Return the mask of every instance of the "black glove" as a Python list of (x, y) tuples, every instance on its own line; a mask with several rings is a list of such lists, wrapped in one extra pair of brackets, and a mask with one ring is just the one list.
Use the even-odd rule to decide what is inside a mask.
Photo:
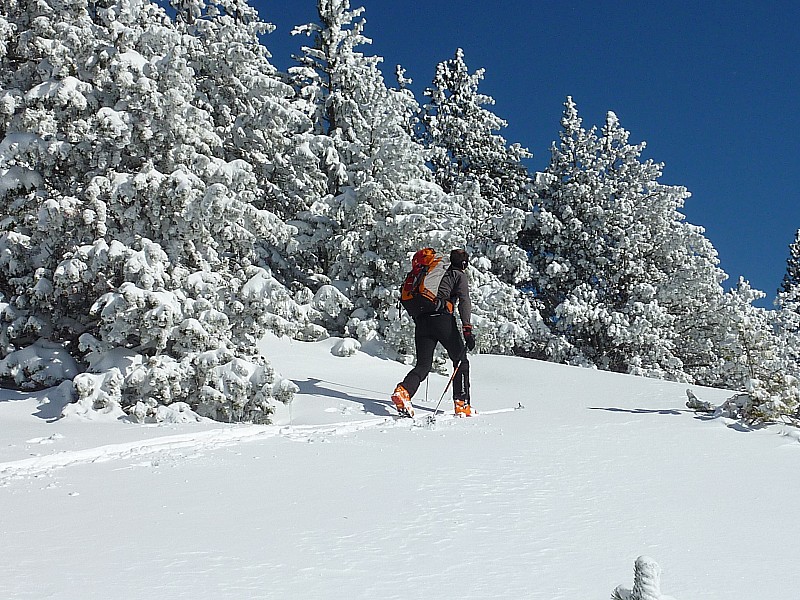
[(473, 335), (472, 328), (472, 324), (465, 324), (462, 329), (465, 343), (467, 349), (471, 351), (475, 348), (476, 342), (475, 336)]

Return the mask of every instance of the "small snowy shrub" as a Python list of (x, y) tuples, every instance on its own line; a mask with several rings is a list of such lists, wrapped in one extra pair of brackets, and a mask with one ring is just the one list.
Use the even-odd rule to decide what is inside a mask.
[(743, 408), (742, 417), (749, 422), (772, 422), (786, 419), (797, 422), (800, 405), (800, 383), (796, 377), (788, 373), (780, 372), (764, 373), (761, 379), (752, 378), (747, 381), (747, 392), (751, 401)]
[(340, 340), (332, 347), (331, 352), (334, 355), (340, 357), (347, 357), (355, 354), (361, 349), (361, 345), (357, 340), (350, 338), (347, 338)]
[(65, 380), (69, 380), (76, 376), (79, 371), (77, 364), (61, 344), (40, 339), (24, 349), (12, 352), (0, 361), (0, 380), (9, 379), (18, 387), (26, 390), (39, 389), (54, 386)]
[(315, 294), (311, 302), (311, 306), (320, 314), (321, 325), (332, 331), (340, 331), (344, 326), (350, 311), (353, 307), (353, 303), (348, 298), (332, 285), (323, 285)]
[(79, 375), (72, 381), (77, 397), (76, 402), (68, 405), (62, 410), (62, 416), (75, 416), (92, 419), (100, 415), (116, 418), (121, 418), (126, 415), (121, 406), (121, 389), (123, 377), (118, 368), (113, 368), (101, 374), (84, 373)]
[(709, 413), (713, 413), (716, 411), (716, 407), (712, 403), (701, 400), (693, 393), (691, 389), (687, 389), (686, 392), (688, 399), (686, 403), (687, 408), (700, 412)]
[(634, 573), (634, 584), (632, 590), (619, 585), (612, 593), (612, 600), (668, 600), (661, 594), (660, 587), (661, 570), (658, 564), (652, 559), (646, 556), (640, 556), (635, 560)]

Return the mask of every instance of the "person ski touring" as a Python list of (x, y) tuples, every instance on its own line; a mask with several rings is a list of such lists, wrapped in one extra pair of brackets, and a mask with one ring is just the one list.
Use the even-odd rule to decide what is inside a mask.
[[(451, 251), (448, 265), (429, 247), (416, 252), (412, 264), (412, 270), (404, 283), (401, 302), (413, 318), (415, 325), (416, 362), (414, 367), (396, 387), (391, 398), (401, 416), (414, 416), (411, 400), (432, 368), (434, 352), (438, 342), (442, 344), (454, 366), (453, 390), (454, 410), (456, 415), (471, 416), (468, 350), (474, 349), (475, 343), (471, 322), (471, 305), (466, 269), (469, 257), (464, 249), (455, 249)], [(460, 333), (454, 312), (456, 302), (462, 325)]]

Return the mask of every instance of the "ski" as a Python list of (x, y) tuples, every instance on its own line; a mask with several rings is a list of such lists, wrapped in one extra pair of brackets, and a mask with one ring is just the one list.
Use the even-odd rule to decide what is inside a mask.
[(457, 415), (451, 412), (440, 411), (430, 411), (430, 409), (417, 409), (415, 416), (397, 414), (390, 417), (397, 422), (408, 421), (417, 426), (421, 425), (422, 423), (430, 425), (435, 424), (437, 419), (450, 420), (470, 419), (476, 416), (490, 415), (517, 411), (526, 408), (520, 403), (515, 407), (509, 407), (497, 409), (476, 411), (474, 408), (470, 416)]

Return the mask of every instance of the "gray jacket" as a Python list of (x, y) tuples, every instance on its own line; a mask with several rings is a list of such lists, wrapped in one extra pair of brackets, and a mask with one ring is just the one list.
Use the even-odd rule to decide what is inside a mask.
[(450, 303), (448, 312), (452, 312), (452, 308), (458, 302), (458, 309), (461, 319), (462, 325), (467, 325), (471, 323), (471, 310), (472, 306), (469, 291), (467, 276), (463, 271), (451, 268), (450, 266), (447, 270), (440, 284), (437, 295), (439, 299)]

